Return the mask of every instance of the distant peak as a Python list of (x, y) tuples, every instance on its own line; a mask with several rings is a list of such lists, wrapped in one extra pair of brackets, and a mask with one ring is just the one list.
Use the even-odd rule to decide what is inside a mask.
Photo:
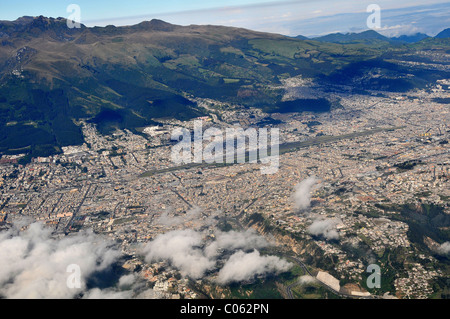
[(142, 22), (136, 25), (136, 27), (141, 28), (148, 29), (156, 31), (172, 31), (175, 29), (175, 25), (173, 25), (169, 23), (162, 20), (157, 19), (153, 19), (151, 20)]
[(162, 20), (158, 19), (154, 19), (150, 20), (150, 23), (159, 24), (171, 25), (171, 24)]
[(436, 34), (436, 38), (449, 38), (450, 36), (450, 28), (448, 28), (442, 31), (437, 35)]
[(18, 18), (13, 22), (23, 23), (26, 22), (32, 22), (34, 19), (34, 17), (30, 16), (23, 16)]

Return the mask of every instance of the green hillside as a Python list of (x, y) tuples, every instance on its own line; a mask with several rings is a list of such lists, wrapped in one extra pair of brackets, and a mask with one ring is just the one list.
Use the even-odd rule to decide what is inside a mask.
[[(146, 21), (134, 26), (68, 29), (63, 18), (25, 17), (12, 22), (6, 21), (0, 22), (1, 47), (0, 52), (0, 152), (8, 153), (26, 150), (34, 155), (57, 152), (61, 146), (83, 143), (83, 136), (73, 120), (84, 118), (96, 122), (103, 133), (110, 133), (115, 127), (133, 129), (154, 123), (156, 118), (171, 117), (184, 120), (203, 115), (205, 111), (185, 98), (186, 94), (268, 109), (305, 110), (280, 103), (282, 91), (269, 88), (284, 78), (298, 76), (314, 79), (321, 85), (354, 85), (361, 89), (407, 90), (449, 75), (421, 70), (404, 80), (403, 75), (412, 71), (385, 60), (418, 50), (449, 50), (449, 39), (427, 39), (413, 45), (391, 45), (387, 42), (380, 46), (376, 38), (372, 44), (360, 42), (344, 44), (293, 38), (243, 29), (217, 26), (177, 26), (158, 20)], [(371, 67), (378, 70), (377, 80), (360, 79)]]

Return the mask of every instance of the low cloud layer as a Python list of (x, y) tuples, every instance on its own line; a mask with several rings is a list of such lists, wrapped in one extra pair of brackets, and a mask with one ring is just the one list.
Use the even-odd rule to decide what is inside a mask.
[(309, 275), (302, 275), (298, 280), (298, 284), (301, 285), (306, 285), (311, 284), (316, 282), (316, 278), (313, 277)]
[[(39, 223), (30, 224), (24, 232), (18, 227), (0, 233), (0, 298), (51, 299), (68, 299), (75, 298), (98, 299), (157, 298), (157, 293), (150, 289), (134, 274), (128, 274), (116, 279), (112, 286), (100, 289), (88, 284), (100, 273), (109, 271), (115, 263), (120, 260), (122, 253), (110, 242), (88, 230), (61, 238), (53, 238), (52, 230)], [(252, 230), (241, 232), (216, 232), (213, 237), (194, 230), (188, 229), (171, 231), (156, 237), (153, 241), (142, 247), (141, 252), (145, 257), (146, 262), (166, 260), (179, 270), (182, 275), (196, 279), (204, 277), (208, 272), (217, 271), (218, 265), (223, 265), (218, 273), (218, 283), (225, 283), (252, 279), (256, 275), (281, 272), (290, 268), (289, 263), (277, 257), (271, 256), (261, 256), (257, 249), (269, 246), (269, 242)], [(75, 272), (71, 265), (79, 269), (79, 280), (72, 281)], [(69, 286), (75, 282), (80, 283), (79, 287)]]
[[(41, 223), (34, 223), (29, 226), (27, 230), (21, 232), (17, 227), (0, 233), (0, 297), (9, 298), (41, 299), (52, 298), (62, 299), (75, 298), (80, 296), (98, 298), (109, 298), (115, 297), (126, 298), (131, 296), (131, 292), (115, 291), (111, 289), (104, 290), (96, 289), (88, 290), (86, 283), (96, 273), (108, 270), (120, 257), (121, 253), (108, 242), (91, 232), (85, 231), (72, 236), (68, 236), (61, 239), (56, 239), (51, 236), (51, 229), (45, 228)], [(74, 272), (68, 272), (68, 265), (78, 265), (80, 272), (80, 288), (70, 288), (67, 281)], [(124, 284), (127, 280), (130, 286), (130, 278), (121, 280)]]
[(156, 261), (163, 260), (167, 260), (181, 272), (183, 276), (188, 276), (196, 279), (202, 277), (206, 271), (211, 269), (215, 266), (215, 261), (207, 257), (204, 253), (203, 249), (200, 248), (203, 244), (202, 234), (193, 230), (187, 229), (189, 230), (178, 230), (169, 232), (158, 236), (144, 247), (142, 252), (145, 256), (145, 261), (150, 263)]
[(239, 282), (252, 279), (256, 275), (264, 275), (268, 273), (279, 273), (284, 272), (290, 269), (292, 265), (286, 261), (274, 256), (261, 256), (258, 250), (256, 250), (251, 253), (246, 253), (241, 250), (231, 256), (226, 262), (221, 270), (219, 271), (217, 279), (218, 283), (223, 284), (234, 282)]
[[(255, 249), (267, 247), (269, 243), (255, 232), (251, 230), (240, 232), (233, 231), (229, 232), (217, 232), (214, 237), (207, 240), (202, 233), (190, 229), (172, 231), (158, 236), (142, 248), (142, 253), (145, 257), (146, 262), (167, 261), (180, 271), (182, 275), (196, 279), (201, 278), (209, 271), (215, 271), (217, 267), (218, 261), (224, 253), (229, 254), (233, 254), (224, 263), (222, 268), (219, 272), (217, 281), (221, 284), (236, 281), (249, 280), (256, 275), (284, 271), (288, 269), (290, 264), (277, 257), (271, 256), (263, 256)], [(245, 261), (245, 266), (240, 263), (241, 260)]]
[(308, 228), (308, 233), (315, 236), (322, 236), (326, 239), (328, 240), (339, 239), (339, 234), (336, 228), (336, 225), (340, 223), (340, 220), (336, 219), (316, 219)]
[(444, 243), (437, 248), (437, 252), (442, 255), (445, 255), (450, 254), (450, 242), (446, 242)]
[(317, 183), (317, 179), (315, 176), (311, 176), (296, 185), (294, 196), (293, 194), (294, 207), (297, 211), (301, 211), (305, 210), (309, 208), (311, 203), (311, 192), (313, 188), (313, 186)]
[(247, 250), (267, 247), (269, 244), (264, 237), (262, 237), (252, 230), (248, 230), (244, 232), (231, 231), (229, 232), (220, 232), (216, 233), (214, 241), (205, 247), (205, 253), (210, 257), (214, 257), (220, 254), (220, 250), (233, 250), (242, 249)]

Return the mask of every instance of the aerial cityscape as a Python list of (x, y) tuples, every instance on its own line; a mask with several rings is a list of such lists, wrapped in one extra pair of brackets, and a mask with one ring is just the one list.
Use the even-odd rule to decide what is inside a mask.
[(277, 30), (250, 30), (238, 25), (173, 24), (155, 18), (131, 25), (84, 26), (70, 28), (69, 19), (25, 15), (0, 21), (0, 269), (0, 298), (62, 299), (101, 298), (173, 299), (448, 299), (450, 295), (450, 35), (447, 15), (434, 35), (425, 25), (413, 35), (383, 35), (380, 30), (317, 31), (318, 36), (283, 35)]

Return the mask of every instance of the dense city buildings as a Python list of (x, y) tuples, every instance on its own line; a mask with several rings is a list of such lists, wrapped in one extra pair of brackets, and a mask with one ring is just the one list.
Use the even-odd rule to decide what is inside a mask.
[[(189, 97), (212, 112), (210, 116), (200, 118), (206, 127), (222, 129), (236, 125), (243, 127), (275, 127), (280, 129), (281, 154), (279, 171), (272, 175), (261, 174), (260, 164), (177, 166), (171, 159), (171, 134), (176, 127), (193, 128), (193, 121), (186, 122), (160, 119), (161, 126), (143, 128), (139, 134), (126, 130), (118, 130), (110, 136), (101, 135), (94, 124), (80, 121), (86, 144), (63, 148), (62, 154), (44, 158), (34, 158), (31, 164), (19, 165), (20, 155), (4, 156), (0, 159), (0, 227), (5, 229), (18, 220), (27, 219), (41, 222), (54, 229), (56, 235), (64, 236), (85, 229), (92, 229), (118, 243), (129, 259), (121, 266), (136, 273), (162, 298), (199, 298), (198, 291), (208, 291), (208, 277), (193, 283), (165, 262), (149, 263), (139, 257), (139, 246), (168, 231), (187, 228), (213, 232), (216, 227), (252, 228), (273, 241), (283, 254), (297, 256), (316, 275), (326, 273), (344, 284), (364, 284), (367, 267), (372, 259), (380, 264), (389, 280), (380, 292), (369, 290), (372, 295), (381, 297), (386, 293), (401, 298), (428, 298), (438, 291), (433, 281), (449, 276), (438, 265), (435, 253), (440, 245), (424, 233), (412, 239), (410, 226), (416, 223), (402, 213), (407, 208), (424, 216), (424, 223), (428, 223), (427, 214), (446, 217), (450, 212), (450, 164), (449, 159), (450, 111), (447, 105), (435, 101), (449, 96), (449, 92), (438, 85), (431, 89), (402, 93), (386, 93), (375, 95), (353, 95), (341, 93), (325, 93), (341, 105), (326, 113), (311, 113), (267, 114), (259, 109), (228, 105), (212, 100)], [(316, 176), (317, 182), (311, 191), (311, 206), (304, 211), (296, 210), (292, 201), (296, 185), (311, 176)], [(315, 233), (310, 230), (315, 222), (332, 220), (333, 237)], [(303, 79), (297, 78), (286, 82), (289, 94), (295, 96), (302, 94)], [(428, 247), (428, 254), (418, 250), (417, 245)], [(305, 258), (312, 250), (314, 262)], [(196, 218), (189, 218), (194, 209)]]

